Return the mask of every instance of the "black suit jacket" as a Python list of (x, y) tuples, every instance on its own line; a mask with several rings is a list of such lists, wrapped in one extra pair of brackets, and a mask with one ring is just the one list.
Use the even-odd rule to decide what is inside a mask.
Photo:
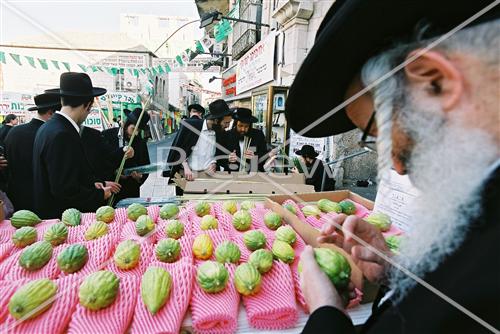
[[(425, 281), (462, 306), (495, 328), (500, 328), (499, 312), (500, 308), (500, 244), (498, 240), (500, 233), (500, 167), (498, 167), (490, 178), (486, 181), (482, 194), (480, 217), (470, 224), (467, 236), (461, 246), (434, 271), (422, 277)], [(492, 333), (477, 322), (422, 286), (418, 284), (402, 301), (396, 304), (389, 300), (376, 309), (362, 329), (361, 333)], [(322, 307), (311, 315), (302, 333), (320, 334), (325, 333), (354, 334), (355, 330), (349, 318), (333, 307)]]
[[(248, 137), (251, 138), (250, 147), (255, 147), (256, 149), (255, 154), (258, 158), (260, 162), (258, 164), (258, 171), (264, 172), (264, 165), (267, 159), (263, 157), (270, 151), (267, 149), (267, 145), (263, 131), (251, 128), (250, 128), (247, 134)], [(239, 142), (240, 138), (235, 128), (234, 128), (227, 132), (223, 141), (223, 145), (230, 153), (235, 151), (237, 155), (241, 160), (242, 154)], [(228, 152), (221, 152), (225, 157), (220, 163), (224, 168), (225, 170), (238, 171), (240, 167), (240, 162), (230, 163), (228, 161)], [(250, 160), (247, 160), (247, 164), (251, 164)]]
[[(138, 134), (137, 134), (132, 145), (134, 152), (134, 157), (126, 160), (124, 167), (127, 168), (141, 166), (150, 164), (150, 159), (146, 141)], [(129, 177), (120, 179), (120, 183), (122, 187), (121, 191), (115, 196), (115, 202), (117, 202), (121, 199), (128, 198), (133, 198), (140, 197), (140, 186), (145, 182), (149, 175), (150, 174), (143, 174), (140, 182), (135, 181), (132, 177)], [(109, 146), (113, 149), (122, 151), (119, 163), (123, 157), (123, 149), (120, 145), (118, 136), (119, 128), (113, 128), (103, 131), (103, 135)]]
[(75, 208), (83, 212), (95, 211), (98, 207), (104, 204), (104, 195), (103, 190), (95, 188), (94, 184), (96, 180), (92, 173), (91, 168), (86, 158), (84, 149), (79, 134), (68, 120), (60, 114), (56, 114), (40, 128), (36, 136), (33, 151), (33, 186), (35, 212), (43, 219), (59, 218), (64, 210), (70, 208)]
[[(316, 192), (326, 191), (330, 191), (334, 190), (335, 182), (332, 172), (329, 166), (325, 165), (323, 161), (319, 159), (315, 159), (311, 167), (307, 167), (308, 173), (306, 176), (305, 183), (308, 185), (313, 185)], [(325, 174), (325, 168), (329, 168), (328, 169)], [(325, 178), (323, 183), (323, 176), (323, 174)], [(322, 183), (323, 185), (323, 190), (321, 189)]]
[[(191, 155), (193, 146), (195, 146), (199, 137), (199, 133), (202, 129), (204, 120), (192, 118), (183, 120), (171, 146), (172, 147), (169, 152), (167, 160), (167, 165), (170, 169), (170, 176), (173, 177), (182, 167), (182, 162), (186, 160)], [(192, 132), (191, 127), (197, 130)], [(186, 154), (181, 154), (182, 151)]]
[[(80, 132), (80, 135), (87, 158), (97, 179), (103, 182), (106, 181), (114, 181), (116, 170), (119, 166), (124, 155), (123, 150), (117, 146), (119, 145), (114, 146), (110, 145), (101, 131), (89, 127), (83, 126)], [(117, 129), (119, 128), (112, 128), (111, 130)]]
[(25, 124), (14, 127), (10, 130), (5, 140), (5, 152), (9, 165), (8, 169), (7, 192), (9, 198), (13, 204), (16, 211), (23, 209), (34, 211), (33, 200), (33, 148), (36, 134), (38, 129), (45, 123), (41, 120), (34, 118), (29, 122)]
[(3, 125), (0, 129), (0, 145), (3, 146), (4, 146), (5, 142), (5, 140), (7, 136), (11, 129), (15, 128), (14, 127), (10, 125)]

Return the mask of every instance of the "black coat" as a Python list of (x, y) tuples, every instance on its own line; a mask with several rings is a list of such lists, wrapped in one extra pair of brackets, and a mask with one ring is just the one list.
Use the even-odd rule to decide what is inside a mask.
[[(323, 161), (319, 159), (315, 159), (311, 167), (307, 167), (308, 172), (306, 175), (305, 183), (308, 185), (313, 185), (316, 192), (325, 191), (330, 191), (334, 190), (335, 182), (332, 172), (329, 166), (324, 165)], [(325, 168), (329, 168), (326, 171), (325, 176), (324, 185), (323, 180), (323, 175), (325, 171)], [(321, 190), (322, 185), (323, 184), (323, 188)]]
[(35, 212), (43, 219), (60, 218), (63, 211), (69, 208), (75, 208), (83, 212), (93, 212), (100, 206), (104, 204), (104, 194), (103, 190), (95, 188), (94, 183), (96, 181), (86, 157), (80, 136), (70, 122), (63, 115), (56, 114), (40, 128), (36, 136), (33, 151), (33, 187)]
[(87, 158), (92, 168), (97, 179), (103, 182), (106, 181), (114, 181), (116, 172), (124, 155), (123, 149), (109, 144), (101, 131), (88, 127), (83, 127), (80, 132), (80, 135)]
[[(228, 150), (225, 152), (221, 152), (225, 157), (220, 163), (224, 168), (225, 170), (238, 171), (240, 167), (239, 161), (234, 163), (228, 163), (228, 155), (227, 151), (231, 152), (235, 152), (237, 156), (241, 159), (242, 155), (240, 144), (240, 137), (235, 128), (228, 131), (224, 137), (223, 146)], [(259, 160), (258, 167), (258, 171), (264, 172), (264, 165), (267, 159), (268, 158), (264, 156), (270, 151), (267, 149), (267, 145), (263, 131), (251, 128), (250, 128), (246, 136), (251, 139), (250, 143), (250, 147), (256, 148), (255, 155)], [(250, 160), (247, 160), (247, 166), (252, 163)]]
[[(138, 134), (137, 134), (134, 139), (132, 146), (134, 150), (134, 157), (126, 160), (124, 168), (128, 168), (146, 165), (150, 164), (149, 154), (146, 141)], [(124, 198), (135, 198), (140, 197), (140, 186), (145, 182), (149, 175), (150, 174), (143, 174), (140, 182), (138, 182), (130, 176), (122, 177), (119, 182), (122, 186), (121, 190), (115, 197), (115, 203)], [(119, 131), (119, 128), (113, 128), (103, 131), (103, 136), (111, 147), (116, 150), (117, 149), (123, 152), (123, 148), (121, 147), (118, 135)]]
[[(467, 236), (459, 248), (434, 271), (422, 277), (429, 284), (495, 328), (500, 328), (499, 312), (500, 308), (500, 244), (498, 240), (500, 233), (500, 167), (497, 167), (492, 176), (486, 181), (482, 194), (480, 217), (471, 222)], [(417, 285), (398, 305), (389, 300), (376, 309), (362, 329), (361, 333), (491, 333), (487, 329), (421, 285)], [(320, 334), (325, 333), (352, 334), (356, 332), (349, 318), (333, 307), (322, 307), (311, 315), (302, 333)]]
[(14, 126), (8, 125), (3, 125), (0, 129), (0, 146), (4, 146), (5, 142), (5, 140), (8, 134), (13, 127)]
[(34, 211), (33, 198), (33, 150), (35, 138), (38, 130), (45, 122), (36, 118), (34, 118), (28, 123), (11, 128), (5, 140), (5, 151), (9, 166), (8, 169), (7, 194), (13, 204), (15, 211), (23, 209)]

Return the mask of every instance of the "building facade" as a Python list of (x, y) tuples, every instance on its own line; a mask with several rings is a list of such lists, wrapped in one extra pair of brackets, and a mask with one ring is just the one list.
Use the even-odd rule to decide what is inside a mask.
[[(234, 106), (250, 107), (259, 121), (255, 126), (263, 130), (269, 145), (273, 147), (283, 147), (292, 158), (295, 150), (305, 143), (313, 145), (321, 154), (322, 159), (332, 161), (352, 153), (363, 150), (357, 145), (361, 134), (357, 129), (346, 134), (324, 138), (305, 138), (288, 128), (284, 115), (284, 108), (288, 91), (303, 61), (314, 44), (315, 35), (324, 17), (335, 0), (273, 0), (269, 1), (255, 0), (206, 1), (196, 0), (201, 18), (214, 9), (221, 11), (222, 3), (228, 3), (226, 15), (257, 23), (253, 24), (238, 22), (233, 22), (231, 31), (223, 42), (223, 47), (231, 56), (221, 74), (221, 94), (226, 101)], [(358, 180), (376, 179), (376, 154), (369, 153), (336, 164), (334, 170), (338, 184), (354, 182)], [(211, 25), (205, 28), (207, 36), (214, 38), (218, 29)], [(309, 96), (305, 98), (321, 99), (321, 96)], [(258, 23), (267, 25), (262, 27)]]

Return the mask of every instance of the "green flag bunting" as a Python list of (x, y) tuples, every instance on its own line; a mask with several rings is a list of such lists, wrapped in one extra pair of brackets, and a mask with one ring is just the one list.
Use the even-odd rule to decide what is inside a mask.
[(144, 74), (146, 74), (146, 69), (144, 68), (140, 68), (141, 72)]
[(165, 73), (165, 72), (162, 66), (160, 65), (159, 64), (157, 68), (159, 73), (161, 74)]
[(154, 75), (157, 75), (158, 74), (155, 68), (154, 67), (151, 69), (151, 73)]
[(133, 75), (132, 69), (131, 68), (127, 68), (128, 73), (131, 75)]
[(1, 51), (0, 52), (0, 62), (3, 62), (1, 63), (6, 64), (5, 52)]
[(196, 44), (196, 50), (201, 53), (204, 53), (205, 51), (203, 47), (203, 46), (200, 41), (196, 41), (195, 46)]
[(58, 70), (60, 70), (59, 64), (58, 61), (52, 60), (51, 61), (54, 67)]
[(46, 60), (44, 59), (37, 58), (39, 63), (40, 63), (41, 67), (45, 70), (48, 70), (48, 65)]
[(103, 68), (99, 66), (97, 66), (97, 68), (100, 72), (104, 72)]
[(167, 64), (166, 63), (165, 68), (166, 73), (168, 73), (172, 71), (170, 66), (171, 65)]
[(176, 55), (176, 60), (180, 65), (184, 65), (182, 59), (180, 55), (178, 55), (177, 57)]
[(70, 64), (66, 62), (62, 62), (67, 71), (71, 71), (70, 66)]
[(30, 65), (34, 68), (36, 68), (35, 63), (35, 62), (34, 58), (29, 56), (25, 56), (25, 57), (28, 61)]
[(116, 76), (118, 73), (118, 69), (114, 67), (111, 68), (112, 75)]
[(91, 68), (93, 72), (97, 72), (98, 70), (97, 66), (91, 66)]
[(124, 73), (124, 68), (120, 68), (119, 71), (119, 73), (123, 75)]
[(10, 55), (14, 60), (17, 64), (21, 66), (22, 65), (20, 57), (20, 55), (16, 54), (14, 54), (10, 53)]
[(87, 72), (87, 67), (85, 65), (79, 64), (77, 65), (85, 72)]
[(133, 69), (133, 74), (135, 77), (139, 77), (139, 70), (137, 69)]

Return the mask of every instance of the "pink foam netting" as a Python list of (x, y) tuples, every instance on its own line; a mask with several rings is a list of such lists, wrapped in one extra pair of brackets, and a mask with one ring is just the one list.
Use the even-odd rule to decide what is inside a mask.
[(10, 223), (9, 226), (5, 227), (0, 229), (0, 243), (4, 244), (7, 243), (11, 243), (12, 236), (16, 230), (16, 229), (10, 226)]
[(96, 221), (96, 214), (92, 212), (93, 213), (82, 213), (81, 218), (81, 224), (87, 226), (91, 224)]
[(226, 267), (230, 273), (230, 277), (224, 290), (218, 293), (211, 294), (206, 292), (195, 282), (193, 285), (193, 293), (191, 301), (191, 306), (193, 326), (196, 332), (202, 334), (219, 334), (234, 333), (237, 328), (237, 323), (239, 304), (239, 294), (235, 288), (234, 283), (234, 275), (235, 265), (226, 263)]
[(129, 326), (133, 316), (140, 284), (140, 277), (121, 277), (120, 282), (119, 291), (116, 299), (111, 305), (104, 309), (97, 311), (92, 311), (87, 309), (78, 303), (69, 325), (68, 333), (80, 333), (84, 334), (93, 333), (113, 333), (120, 334), (125, 332)]
[[(86, 223), (81, 225), (69, 228), (68, 235), (67, 243), (83, 242), (87, 241), (85, 238), (85, 233), (91, 223), (92, 223), (96, 220), (92, 220), (90, 223)], [(109, 223), (108, 226), (108, 233), (100, 238), (93, 240), (98, 240), (102, 238), (109, 238), (114, 244), (118, 240), (122, 227), (119, 223)]]
[[(139, 236), (136, 231), (136, 229), (135, 222), (131, 221), (128, 221), (128, 222), (124, 224), (122, 228), (121, 233), (119, 240), (121, 241), (131, 239), (131, 240), (135, 240), (141, 243), (148, 243), (153, 244), (156, 240), (156, 236), (154, 232), (146, 236)], [(159, 226), (155, 223), (155, 230), (156, 232)]]
[(62, 244), (53, 248), (53, 252), (51, 258), (47, 264), (38, 270), (34, 271), (29, 271), (20, 266), (18, 262), (20, 256), (22, 252), (18, 252), (13, 256), (17, 259), (12, 265), (8, 273), (5, 274), (4, 279), (9, 280), (29, 279), (32, 280), (42, 278), (46, 278), (53, 279), (58, 277), (60, 273), (60, 270), (57, 264), (57, 257), (60, 252), (68, 245), (66, 244)]
[[(177, 240), (180, 242), (181, 250), (180, 257), (192, 262), (192, 247), (193, 239), (192, 235), (188, 232), (189, 230), (189, 224), (187, 228), (185, 224), (184, 235)], [(156, 235), (157, 241), (156, 245), (161, 240), (167, 238), (165, 231), (165, 227), (168, 222), (163, 220), (159, 222), (157, 230), (158, 231)], [(152, 256), (156, 258), (154, 251)]]
[[(197, 235), (203, 232), (200, 227), (200, 223), (202, 218), (197, 216), (194, 209), (194, 206), (190, 207), (188, 215), (191, 226), (192, 234)], [(215, 209), (213, 204), (211, 204), (210, 216), (211, 215), (217, 217)], [(224, 231), (224, 228), (219, 228), (218, 226), (218, 230), (220, 230)]]
[(260, 329), (277, 330), (289, 328), (293, 327), (297, 323), (298, 317), (298, 310), (296, 306), (294, 287), (291, 271), (289, 266), (279, 261), (275, 261), (271, 270), (262, 276), (262, 286), (260, 291), (253, 296), (243, 297), (243, 301), (246, 309), (248, 321), (252, 327)]
[[(28, 280), (24, 280), (10, 281), (4, 280), (0, 282), (0, 323), (4, 323), (5, 320), (9, 314), (8, 307), (9, 302), (11, 297), (19, 287), (28, 282)], [(0, 331), (3, 332), (4, 328), (0, 327)]]
[(6, 243), (4, 244), (0, 244), (0, 263), (4, 260), (8, 258), (13, 252), (14, 251), (15, 251), (19, 248), (15, 247), (12, 243)]
[(149, 217), (153, 219), (154, 222), (157, 222), (159, 215), (160, 207), (157, 205), (151, 205), (153, 206), (148, 206), (147, 209)]
[(69, 276), (55, 281), (58, 287), (57, 296), (52, 305), (48, 310), (34, 318), (16, 324), (16, 320), (9, 315), (5, 324), (9, 333), (30, 333), (34, 334), (43, 333), (63, 333), (69, 322), (78, 302), (78, 289), (80, 281), (76, 276)]
[(19, 257), (21, 253), (21, 249), (13, 248), (8, 258), (7, 256), (1, 264), (0, 262), (0, 279), (4, 279), (5, 275), (7, 275), (10, 271), (13, 266), (17, 264)]
[(297, 233), (297, 240), (293, 246), (295, 253), (295, 258), (294, 262), (290, 265), (292, 273), (292, 276), (294, 283), (296, 298), (299, 305), (305, 310), (307, 309), (305, 300), (301, 289), (300, 280), (300, 275), (298, 271), (298, 264), (300, 260), (300, 256), (306, 245), (302, 238)]
[(149, 265), (149, 264), (153, 258), (154, 246), (143, 242), (140, 246), (141, 248), (141, 253), (139, 263), (134, 269), (124, 270), (117, 267), (113, 259), (107, 266), (107, 270), (114, 272), (118, 277), (142, 277), (142, 275)]
[(193, 279), (193, 266), (187, 261), (181, 260), (177, 262), (169, 264), (155, 261), (150, 264), (150, 267), (160, 267), (166, 269), (171, 275), (173, 281), (169, 298), (165, 305), (154, 315), (149, 312), (143, 302), (140, 292), (137, 295), (137, 301), (132, 325), (130, 331), (132, 333), (165, 333), (178, 334), (191, 298)]

